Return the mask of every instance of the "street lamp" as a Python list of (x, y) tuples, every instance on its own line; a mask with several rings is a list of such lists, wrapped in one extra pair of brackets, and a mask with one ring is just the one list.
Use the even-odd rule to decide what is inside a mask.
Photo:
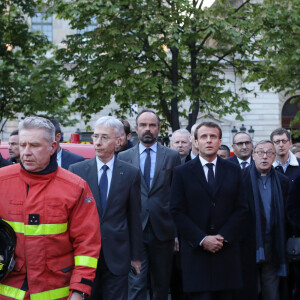
[(250, 128), (248, 131), (249, 134), (252, 140), (253, 140), (254, 136), (254, 133), (255, 131), (252, 127), (251, 125)]
[(246, 132), (246, 128), (243, 123), (241, 127), (240, 128), (241, 133), (242, 132)]
[[(252, 139), (254, 138), (254, 134), (255, 130), (253, 129), (252, 125), (250, 125), (250, 129), (248, 131), (249, 135), (251, 138)], [(239, 128), (240, 132), (245, 132), (246, 134), (247, 130), (247, 129), (243, 123), (242, 126)], [(233, 137), (238, 131), (236, 127), (237, 126), (233, 126), (232, 130), (231, 131)]]

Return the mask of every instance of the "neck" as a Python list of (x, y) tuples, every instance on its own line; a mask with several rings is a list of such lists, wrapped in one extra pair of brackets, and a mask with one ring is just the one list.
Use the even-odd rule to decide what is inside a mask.
[(286, 155), (282, 156), (277, 156), (276, 158), (281, 164), (285, 165), (286, 164), (289, 157), (289, 151)]
[(103, 158), (102, 156), (102, 158), (98, 156), (98, 158), (102, 163), (106, 164), (113, 158), (114, 154), (114, 152), (110, 157), (106, 158)]
[(203, 155), (200, 153), (199, 155), (204, 159), (209, 162), (210, 162), (214, 161), (217, 156), (217, 154), (216, 154), (213, 156), (207, 156)]
[(155, 144), (156, 142), (155, 140), (154, 142), (150, 144), (146, 144), (141, 141), (139, 142), (144, 146), (148, 148)]

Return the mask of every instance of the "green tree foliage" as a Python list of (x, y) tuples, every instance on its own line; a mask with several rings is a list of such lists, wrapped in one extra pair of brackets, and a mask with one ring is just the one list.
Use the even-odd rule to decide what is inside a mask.
[[(255, 44), (255, 51), (256, 59), (255, 63), (249, 65), (249, 72), (248, 81), (258, 81), (262, 90), (268, 90), (272, 89), (278, 92), (284, 91), (287, 95), (294, 99), (293, 101), (300, 107), (300, 46), (300, 0), (294, 0), (283, 1), (279, 0), (265, 0), (262, 6), (261, 13), (255, 16), (253, 23), (255, 27), (260, 29), (260, 36), (257, 37)], [(300, 110), (299, 108), (296, 117), (292, 123), (292, 126), (300, 122)], [(298, 137), (300, 134), (298, 131)]]
[[(239, 89), (225, 74), (225, 69), (232, 68), (236, 76), (241, 76), (250, 63), (248, 58), (251, 53), (254, 39), (257, 32), (253, 31), (252, 16), (258, 13), (259, 5), (246, 0), (237, 5), (232, 5), (230, 0), (217, 0), (211, 8), (204, 8), (202, 0), (120, 0), (116, 1), (92, 0), (49, 0), (53, 6), (49, 13), (55, 13), (61, 18), (68, 19), (73, 29), (84, 30), (95, 17), (99, 25), (96, 29), (68, 36), (65, 48), (58, 51), (58, 57), (65, 65), (64, 76), (73, 80), (73, 91), (77, 96), (73, 104), (73, 109), (82, 112), (84, 117), (89, 118), (90, 114), (98, 112), (114, 98), (120, 107), (119, 113), (130, 112), (132, 103), (156, 109), (173, 130), (180, 128), (179, 118), (189, 116), (189, 129), (195, 122), (199, 112), (208, 115), (213, 114), (220, 117), (234, 113), (241, 119), (241, 111), (249, 110), (247, 101), (241, 96), (249, 90), (243, 88)], [(191, 103), (187, 112), (183, 107), (185, 103)]]
[(2, 0), (0, 3), (0, 125), (1, 132), (7, 120), (15, 118), (17, 113), (22, 113), (25, 115), (37, 115), (51, 117), (55, 117), (66, 122), (66, 118), (69, 113), (65, 106), (68, 102), (69, 91), (62, 79), (60, 79), (60, 64), (57, 63), (54, 58), (47, 58), (47, 54), (51, 49), (51, 45), (41, 33), (34, 33), (30, 32), (27, 21), (27, 17), (32, 17), (41, 3), (31, 0)]

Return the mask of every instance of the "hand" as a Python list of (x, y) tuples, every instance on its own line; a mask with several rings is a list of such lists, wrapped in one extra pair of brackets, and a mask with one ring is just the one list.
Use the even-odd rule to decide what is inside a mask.
[(179, 241), (177, 237), (175, 237), (174, 250), (174, 252), (179, 252)]
[(208, 236), (203, 240), (202, 245), (204, 249), (213, 253), (214, 253), (222, 249), (223, 245), (224, 238), (220, 235), (219, 234), (212, 236)]
[(78, 293), (74, 292), (70, 295), (72, 296), (68, 299), (73, 300), (83, 300), (83, 297)]
[(137, 275), (139, 275), (141, 270), (141, 261), (137, 260), (133, 260), (131, 261), (131, 265), (135, 270)]

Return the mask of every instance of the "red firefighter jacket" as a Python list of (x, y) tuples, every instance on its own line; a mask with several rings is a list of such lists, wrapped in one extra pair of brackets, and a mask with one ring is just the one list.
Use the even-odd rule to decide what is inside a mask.
[(19, 164), (0, 169), (0, 217), (13, 227), (17, 236), (17, 245), (15, 251), (15, 257), (16, 263), (14, 269), (5, 280), (0, 283), (0, 300), (19, 299), (44, 300), (67, 299), (72, 290), (77, 290), (90, 294), (92, 282), (94, 278), (101, 245), (99, 220), (95, 202), (87, 183), (76, 175), (59, 167), (55, 172), (43, 175), (29, 173), (22, 169)]

